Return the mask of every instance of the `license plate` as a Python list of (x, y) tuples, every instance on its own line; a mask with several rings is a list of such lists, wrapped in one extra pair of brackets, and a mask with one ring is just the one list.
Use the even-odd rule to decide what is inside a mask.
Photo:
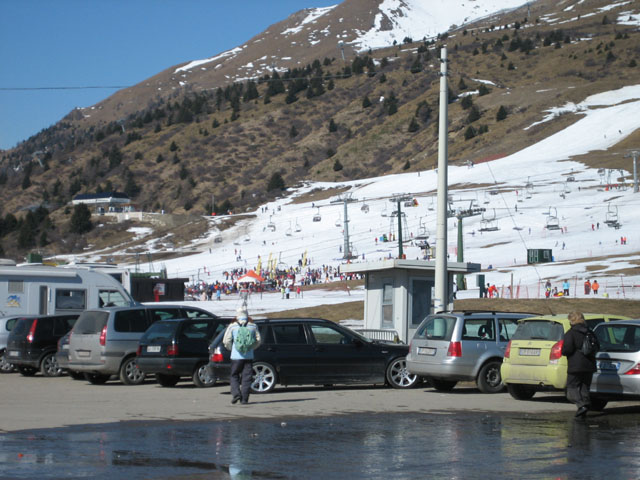
[(620, 362), (602, 361), (598, 361), (597, 364), (598, 369), (602, 371), (615, 371), (619, 370), (620, 366)]
[(78, 358), (85, 358), (90, 357), (90, 351), (80, 350), (76, 352)]
[(146, 351), (149, 353), (157, 353), (161, 351), (161, 347), (159, 346), (147, 346)]
[(522, 356), (540, 356), (540, 349), (530, 348), (520, 348), (519, 351), (519, 355)]
[(10, 357), (18, 357), (19, 355), (19, 351), (10, 351), (9, 354)]
[(436, 348), (426, 347), (418, 347), (417, 352), (420, 355), (428, 355), (432, 356), (435, 355), (436, 351)]

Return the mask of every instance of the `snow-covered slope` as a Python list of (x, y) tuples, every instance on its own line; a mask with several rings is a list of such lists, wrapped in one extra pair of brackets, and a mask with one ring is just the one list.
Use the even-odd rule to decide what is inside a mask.
[[(568, 158), (595, 150), (604, 150), (621, 141), (640, 126), (640, 84), (588, 97), (577, 105), (564, 107), (565, 114), (582, 116), (577, 122), (548, 138), (508, 157), (475, 165), (449, 168), (449, 183), (458, 187), (450, 189), (451, 209), (466, 208), (473, 204), (486, 208), (485, 215), (464, 219), (464, 261), (481, 263), (488, 282), (503, 286), (510, 284), (512, 275), (520, 297), (535, 298), (542, 294), (541, 284), (549, 278), (556, 287), (566, 278), (571, 280), (573, 293), (578, 293), (585, 278), (598, 278), (602, 292), (612, 297), (640, 297), (640, 273), (628, 274), (640, 261), (640, 194), (633, 193), (631, 173), (590, 168)], [(186, 276), (196, 281), (224, 280), (224, 273), (237, 268), (255, 268), (260, 260), (264, 269), (270, 258), (293, 266), (306, 254), (312, 268), (342, 264), (343, 226), (343, 207), (328, 200), (292, 204), (292, 198), (319, 188), (348, 187), (348, 192), (359, 202), (349, 204), (349, 225), (350, 239), (361, 260), (371, 260), (397, 255), (397, 243), (381, 241), (381, 236), (395, 234), (398, 227), (388, 214), (396, 207), (388, 200), (393, 194), (408, 193), (417, 198), (418, 206), (404, 208), (406, 223), (405, 238), (413, 238), (426, 229), (432, 233), (430, 240), (434, 242), (437, 173), (431, 170), (341, 183), (311, 183), (297, 190), (294, 195), (258, 208), (256, 217), (221, 233), (214, 228), (207, 239), (196, 242), (201, 253), (165, 261), (170, 276)], [(555, 263), (527, 265), (527, 248), (553, 248)], [(456, 220), (450, 218), (447, 250), (452, 260), (456, 258)], [(407, 245), (404, 250), (408, 258), (423, 258), (418, 246)], [(608, 226), (605, 222), (614, 219), (621, 225), (619, 229)], [(498, 231), (482, 231), (486, 226), (498, 226)], [(467, 283), (472, 288), (477, 284), (472, 276)], [(625, 177), (626, 188), (619, 187), (621, 177)], [(561, 228), (555, 230), (546, 227), (555, 223)], [(154, 240), (149, 240), (148, 247), (153, 252)], [(476, 296), (477, 290), (466, 294)]]
[(358, 35), (357, 39), (351, 42), (361, 51), (369, 49), (382, 48), (391, 45), (395, 41), (400, 43), (407, 37), (418, 40), (424, 37), (430, 38), (447, 31), (454, 25), (459, 26), (500, 12), (506, 9), (516, 8), (526, 4), (524, 0), (432, 0), (428, 1), (420, 0), (383, 0), (379, 6), (379, 12), (375, 16), (374, 24), (370, 30)]

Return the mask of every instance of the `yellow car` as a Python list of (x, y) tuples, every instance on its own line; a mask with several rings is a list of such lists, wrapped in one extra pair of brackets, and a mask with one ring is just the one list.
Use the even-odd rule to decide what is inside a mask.
[[(565, 389), (567, 376), (567, 358), (561, 355), (564, 333), (570, 329), (570, 324), (567, 314), (561, 315), (550, 315), (526, 318), (518, 321), (518, 326), (507, 346), (501, 368), (502, 379), (512, 397), (519, 400), (526, 400), (532, 398), (536, 391), (541, 388)], [(587, 326), (592, 329), (600, 323), (615, 320), (625, 320), (629, 317), (604, 314), (584, 314)]]

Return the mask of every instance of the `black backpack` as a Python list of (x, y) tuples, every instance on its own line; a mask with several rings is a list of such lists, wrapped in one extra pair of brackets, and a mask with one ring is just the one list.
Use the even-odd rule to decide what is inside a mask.
[(598, 339), (593, 331), (590, 328), (585, 334), (581, 348), (581, 352), (588, 357), (592, 357), (600, 350), (600, 345)]

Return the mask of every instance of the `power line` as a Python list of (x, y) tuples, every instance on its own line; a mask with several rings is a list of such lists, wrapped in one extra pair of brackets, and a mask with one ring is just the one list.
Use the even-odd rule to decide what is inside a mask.
[(53, 90), (75, 90), (98, 89), (119, 89), (128, 88), (132, 85), (120, 85), (108, 86), (104, 86), (61, 86), (53, 87), (55, 86), (32, 87), (0, 87), (0, 91), (30, 91)]

